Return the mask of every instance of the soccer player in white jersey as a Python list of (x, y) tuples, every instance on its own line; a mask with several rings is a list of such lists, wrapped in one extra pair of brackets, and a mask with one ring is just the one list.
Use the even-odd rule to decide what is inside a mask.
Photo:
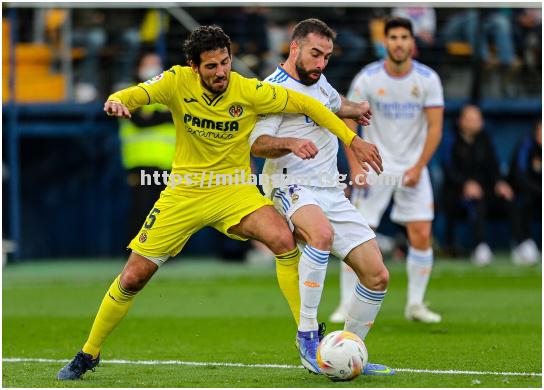
[[(267, 158), (263, 171), (267, 176), (287, 174), (284, 182), (262, 187), (271, 198), (279, 212), (286, 216), (297, 237), (302, 250), (299, 266), (299, 285), (301, 301), (299, 324), (296, 339), (303, 365), (312, 372), (318, 373), (319, 369), (316, 361), (316, 351), (319, 341), (317, 311), (321, 296), (330, 252), (342, 259), (354, 269), (358, 276), (357, 286), (353, 286), (353, 298), (349, 307), (345, 329), (357, 334), (364, 340), (378, 313), (385, 294), (389, 276), (377, 244), (374, 233), (346, 197), (338, 184), (337, 156), (338, 142), (336, 136), (330, 136), (325, 129), (303, 115), (280, 114), (263, 117), (257, 123), (250, 137), (253, 155)], [(316, 19), (307, 19), (295, 25), (288, 60), (265, 80), (314, 97), (342, 117), (355, 118), (360, 124), (367, 124), (370, 117), (366, 102), (352, 103), (341, 97), (322, 74), (332, 53), (335, 34), (325, 23)], [(368, 363), (363, 373), (369, 375), (392, 375), (394, 371), (383, 365)], [(382, 168), (374, 164), (372, 168), (379, 173)], [(375, 146), (367, 143), (369, 150), (374, 150)]]
[[(394, 202), (390, 220), (406, 226), (410, 245), (408, 251), (406, 265), (408, 277), (408, 292), (405, 314), (406, 319), (430, 323), (441, 322), (441, 316), (429, 310), (423, 301), (433, 264), (433, 251), (431, 245), (431, 228), (434, 215), (433, 204), (433, 194), (427, 165), (441, 140), (444, 102), (442, 86), (439, 77), (433, 70), (411, 58), (414, 42), (411, 23), (408, 19), (393, 17), (385, 22), (385, 46), (387, 53), (385, 60), (368, 64), (353, 80), (348, 96), (351, 101), (368, 101), (373, 112), (372, 124), (363, 130), (365, 140), (375, 144), (379, 149), (383, 159), (384, 173), (379, 177), (369, 174), (364, 185), (352, 191), (352, 201), (372, 228), (378, 228), (382, 215), (393, 197)], [(342, 267), (341, 286), (341, 304), (329, 319), (333, 322), (343, 322), (347, 311), (347, 293), (355, 283), (355, 275), (346, 267)], [(352, 178), (362, 172), (353, 159), (353, 154), (346, 150)], [(356, 131), (357, 123), (351, 122), (349, 126)]]

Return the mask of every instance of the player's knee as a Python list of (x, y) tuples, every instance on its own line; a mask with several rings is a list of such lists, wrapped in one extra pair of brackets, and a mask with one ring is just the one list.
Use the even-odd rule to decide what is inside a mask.
[(431, 234), (430, 229), (425, 227), (421, 227), (413, 230), (410, 238), (410, 242), (411, 246), (417, 249), (421, 250), (425, 250), (429, 248), (431, 244)]
[(268, 242), (264, 243), (276, 254), (280, 254), (285, 253), (295, 248), (295, 241), (292, 233), (286, 224), (286, 227), (279, 226), (272, 230)]
[(376, 291), (382, 291), (386, 290), (388, 285), (389, 279), (389, 273), (384, 264), (383, 266), (376, 270), (371, 274), (366, 274), (363, 279), (360, 279), (360, 282), (366, 287), (371, 290)]
[(147, 276), (134, 270), (125, 269), (121, 276), (120, 282), (122, 287), (127, 290), (135, 292), (141, 290), (149, 279)]
[(386, 290), (389, 282), (389, 272), (385, 266), (383, 266), (383, 267), (379, 272), (376, 278), (376, 286), (375, 291), (382, 291)]
[(330, 225), (323, 225), (317, 227), (312, 231), (308, 241), (310, 245), (316, 248), (321, 250), (330, 251), (332, 247), (334, 236), (334, 231)]

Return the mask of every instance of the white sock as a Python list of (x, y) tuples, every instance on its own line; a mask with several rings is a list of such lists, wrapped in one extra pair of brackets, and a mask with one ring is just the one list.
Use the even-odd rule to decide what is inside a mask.
[(383, 291), (374, 291), (367, 288), (359, 282), (356, 285), (349, 307), (344, 329), (356, 334), (364, 341), (367, 335), (374, 323), (374, 321), (380, 309), (382, 302), (387, 290)]
[(340, 303), (344, 306), (348, 306), (354, 290), (358, 280), (356, 273), (351, 269), (351, 267), (342, 261), (341, 263), (340, 280), (340, 294), (341, 298)]
[(317, 249), (307, 244), (302, 252), (299, 264), (299, 285), (301, 302), (300, 321), (298, 330), (303, 331), (318, 330), (317, 312), (323, 289), (326, 273), (329, 255), (330, 252)]
[(418, 304), (422, 304), (431, 272), (433, 263), (433, 252), (432, 248), (425, 250), (419, 250), (409, 246), (406, 264), (408, 279), (408, 305)]

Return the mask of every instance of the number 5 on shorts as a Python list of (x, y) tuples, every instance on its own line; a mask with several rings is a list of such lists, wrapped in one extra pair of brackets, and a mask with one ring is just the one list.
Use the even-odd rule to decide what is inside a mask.
[(149, 215), (146, 222), (144, 226), (144, 228), (149, 229), (153, 226), (156, 220), (157, 214), (161, 213), (159, 212), (161, 211), (157, 208), (154, 208)]

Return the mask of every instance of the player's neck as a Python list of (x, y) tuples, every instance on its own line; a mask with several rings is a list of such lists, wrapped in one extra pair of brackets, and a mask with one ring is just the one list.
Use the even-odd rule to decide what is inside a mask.
[(409, 58), (405, 61), (401, 63), (397, 63), (392, 61), (388, 56), (385, 61), (385, 68), (388, 74), (394, 77), (400, 77), (404, 76), (411, 71), (412, 67), (412, 60), (413, 59)]
[(295, 63), (288, 58), (283, 64), (280, 64), (280, 67), (285, 71), (293, 78), (297, 80), (301, 80), (296, 69)]

